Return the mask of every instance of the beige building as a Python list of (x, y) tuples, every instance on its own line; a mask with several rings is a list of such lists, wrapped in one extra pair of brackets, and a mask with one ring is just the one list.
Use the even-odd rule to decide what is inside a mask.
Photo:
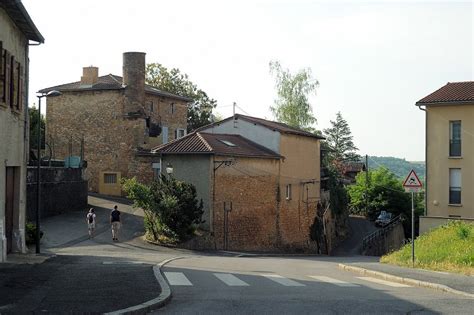
[(446, 223), (448, 219), (461, 219), (474, 222), (474, 81), (449, 83), (417, 102), (416, 105), (426, 112), (426, 215), (420, 218), (420, 234), (436, 226)]
[(1, 163), (0, 170), (0, 263), (5, 261), (9, 252), (25, 252), (25, 227), (26, 191), (26, 167), (28, 154), (28, 111), (27, 107), (28, 101), (28, 64), (29, 40), (43, 44), (44, 39), (37, 29), (20, 1), (2, 0), (0, 4), (0, 159)]
[(156, 154), (164, 169), (170, 164), (173, 169), (173, 177), (196, 185), (198, 197), (203, 199), (204, 209), (204, 227), (210, 230), (213, 236), (215, 248), (238, 250), (317, 250), (317, 245), (310, 238), (310, 229), (316, 217), (316, 206), (320, 199), (320, 143), (321, 137), (280, 123), (238, 114), (221, 121), (201, 128), (183, 138), (158, 147), (151, 151)]
[(47, 99), (46, 130), (46, 140), (52, 151), (53, 159), (65, 159), (71, 156), (82, 156), (87, 163), (87, 174), (90, 190), (109, 195), (121, 195), (120, 181), (122, 177), (136, 177), (145, 182), (150, 181), (154, 176), (153, 164), (148, 153), (151, 148), (186, 135), (187, 121), (187, 106), (191, 99), (159, 90), (145, 83), (145, 53), (135, 52), (125, 52), (123, 56), (123, 77), (111, 74), (100, 77), (98, 67), (85, 67), (79, 81), (42, 89), (40, 92), (45, 93), (52, 90), (61, 91), (61, 96)]

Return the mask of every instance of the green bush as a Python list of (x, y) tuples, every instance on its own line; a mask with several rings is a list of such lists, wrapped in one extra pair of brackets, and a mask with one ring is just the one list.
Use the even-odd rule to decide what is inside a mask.
[[(36, 236), (36, 226), (34, 223), (28, 222), (25, 225), (25, 238), (26, 244), (35, 244), (36, 242), (37, 237)], [(40, 231), (40, 239), (43, 237), (44, 233), (43, 231)]]
[(161, 176), (160, 180), (156, 180), (149, 186), (138, 182), (135, 178), (124, 180), (122, 186), (130, 199), (134, 201), (134, 206), (142, 208), (145, 213), (145, 228), (147, 233), (154, 241), (158, 241), (164, 237), (172, 242), (185, 240), (189, 236), (193, 234), (197, 224), (202, 223), (203, 205), (202, 200), (198, 201), (195, 187), (191, 184), (179, 181), (171, 177)]

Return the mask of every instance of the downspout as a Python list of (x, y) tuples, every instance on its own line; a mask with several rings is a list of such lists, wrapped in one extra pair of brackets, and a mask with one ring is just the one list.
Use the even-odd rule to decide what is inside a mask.
[(427, 216), (428, 194), (427, 184), (428, 182), (428, 161), (427, 157), (428, 149), (428, 123), (426, 107), (425, 105), (425, 108), (420, 107), (423, 105), (417, 105), (420, 110), (425, 112), (425, 190), (424, 211), (424, 216)]

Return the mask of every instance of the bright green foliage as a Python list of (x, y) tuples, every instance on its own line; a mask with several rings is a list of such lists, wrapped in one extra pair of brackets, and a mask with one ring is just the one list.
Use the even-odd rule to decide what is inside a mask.
[[(443, 271), (453, 271), (467, 274), (474, 275), (474, 225), (458, 221), (452, 221), (447, 224), (419, 237), (415, 240), (415, 267)], [(411, 245), (408, 244), (399, 250), (381, 258), (381, 262), (394, 264), (402, 266), (411, 266)]]
[(326, 140), (328, 152), (327, 156), (330, 161), (344, 162), (349, 161), (360, 161), (361, 157), (355, 152), (359, 149), (353, 144), (353, 137), (351, 133), (349, 125), (345, 119), (344, 119), (339, 111), (336, 115), (336, 120), (330, 122), (332, 126), (331, 128), (324, 129), (324, 133)]
[(146, 65), (146, 83), (164, 91), (193, 99), (193, 103), (188, 108), (188, 132), (212, 122), (212, 110), (217, 106), (217, 101), (211, 98), (202, 90), (197, 87), (197, 85), (190, 81), (187, 74), (182, 74), (178, 68), (173, 68), (169, 70), (159, 63), (152, 63)]
[[(37, 150), (38, 147), (37, 142), (38, 132), (37, 134), (38, 122), (38, 109), (34, 107), (30, 107), (28, 108), (29, 116), (29, 138), (30, 150)], [(41, 136), (42, 134), (41, 141), (41, 147), (44, 148), (45, 146), (45, 120), (44, 115), (41, 115)]]
[(312, 125), (317, 121), (313, 114), (312, 108), (308, 100), (308, 95), (315, 92), (318, 85), (318, 81), (312, 78), (310, 69), (304, 69), (293, 75), (288, 69), (283, 69), (278, 61), (274, 61), (269, 63), (271, 73), (275, 75), (277, 93), (279, 97), (275, 101), (275, 106), (271, 106), (270, 108), (276, 119), (278, 121), (294, 127), (313, 132), (315, 131)]
[(180, 241), (185, 239), (193, 233), (196, 224), (202, 223), (201, 219), (203, 212), (203, 207), (202, 200), (198, 202), (195, 187), (191, 184), (180, 181), (173, 178), (169, 178), (163, 175), (160, 180), (155, 181), (149, 186), (138, 182), (135, 178), (124, 180), (122, 185), (123, 189), (134, 203), (134, 207), (139, 207), (143, 209), (145, 213), (145, 228), (148, 235), (156, 241), (160, 240), (163, 236), (170, 240)]
[[(368, 177), (369, 181), (366, 186), (366, 173), (364, 172), (357, 175), (355, 184), (347, 188), (350, 196), (350, 206), (354, 214), (355, 213), (366, 215), (371, 219), (375, 219), (381, 210), (392, 212), (395, 216), (401, 213), (409, 214), (411, 210), (411, 202), (410, 195), (404, 191), (401, 181), (392, 173), (387, 169), (382, 167), (373, 171), (369, 171)], [(366, 200), (366, 190), (368, 198)]]
[(425, 168), (425, 162), (411, 162), (404, 159), (392, 157), (385, 157), (369, 156), (368, 162), (369, 166), (369, 169), (374, 169), (383, 166), (387, 168), (392, 172), (398, 177), (404, 180), (406, 177), (413, 168), (422, 182), (424, 182)]

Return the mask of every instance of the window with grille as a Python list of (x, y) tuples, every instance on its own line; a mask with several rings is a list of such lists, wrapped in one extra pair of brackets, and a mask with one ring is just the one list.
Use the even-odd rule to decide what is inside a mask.
[(461, 121), (450, 121), (450, 139), (449, 156), (452, 157), (456, 157), (461, 156)]
[(457, 168), (453, 168), (449, 169), (449, 204), (461, 204), (461, 169)]
[(117, 174), (113, 173), (104, 173), (104, 183), (107, 184), (116, 184), (117, 182)]

